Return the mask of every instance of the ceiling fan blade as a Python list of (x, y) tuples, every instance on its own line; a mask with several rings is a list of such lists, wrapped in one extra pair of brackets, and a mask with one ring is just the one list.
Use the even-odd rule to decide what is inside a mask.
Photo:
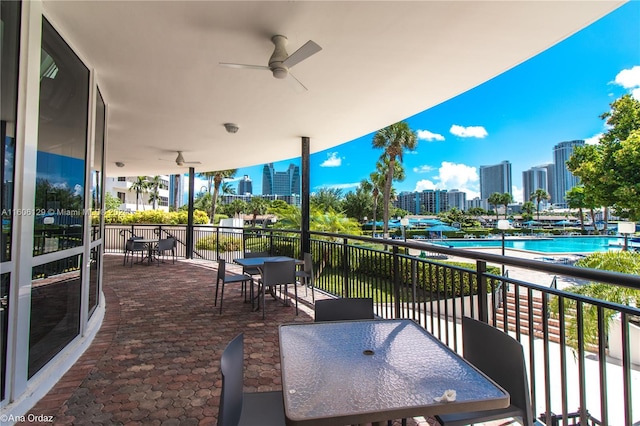
[(184, 162), (182, 163), (184, 164), (203, 164), (199, 161), (186, 161)]
[(300, 82), (290, 71), (288, 74), (290, 78), (288, 80), (289, 83), (297, 93), (302, 93), (308, 90), (306, 86)]
[(250, 69), (265, 70), (269, 70), (271, 69), (267, 66), (251, 65), (246, 64), (226, 63), (219, 63), (219, 66), (230, 68), (239, 69)]
[(311, 40), (309, 40), (302, 46), (297, 50), (287, 57), (287, 58), (283, 63), (283, 65), (290, 68), (318, 52), (322, 50), (320, 46)]

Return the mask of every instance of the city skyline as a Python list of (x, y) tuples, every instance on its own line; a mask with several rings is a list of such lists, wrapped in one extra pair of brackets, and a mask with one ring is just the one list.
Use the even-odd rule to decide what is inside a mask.
[[(408, 177), (402, 182), (393, 182), (397, 192), (431, 189), (458, 189), (465, 192), (468, 200), (480, 195), (480, 166), (497, 164), (508, 160), (512, 165), (512, 193), (516, 202), (524, 202), (522, 173), (531, 168), (554, 162), (553, 147), (564, 141), (582, 140), (594, 144), (606, 130), (606, 124), (600, 117), (614, 100), (628, 93), (640, 99), (640, 6), (640, 2), (630, 2), (539, 55), (452, 99), (406, 119), (412, 129), (417, 132), (418, 146), (415, 151), (405, 153), (403, 163)], [(372, 133), (310, 156), (311, 192), (323, 187), (340, 188), (345, 192), (355, 190), (362, 179), (368, 178), (382, 152), (371, 147)], [(238, 169), (234, 182), (247, 175), (252, 179), (254, 190), (262, 187), (261, 177), (264, 163)], [(300, 166), (300, 158), (274, 162), (275, 169), (284, 171), (291, 163)]]

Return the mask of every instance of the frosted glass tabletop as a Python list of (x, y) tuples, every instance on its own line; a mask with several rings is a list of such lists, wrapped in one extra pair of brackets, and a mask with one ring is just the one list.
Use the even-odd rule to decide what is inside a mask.
[[(442, 414), (475, 410), (504, 408), (509, 405), (509, 394), (418, 325), (409, 320), (373, 320), (281, 325), (279, 329), (282, 381), (286, 417), (288, 425), (329, 425), (373, 422), (412, 416)], [(442, 396), (446, 390), (455, 390), (457, 394), (455, 402), (438, 402), (433, 398)]]

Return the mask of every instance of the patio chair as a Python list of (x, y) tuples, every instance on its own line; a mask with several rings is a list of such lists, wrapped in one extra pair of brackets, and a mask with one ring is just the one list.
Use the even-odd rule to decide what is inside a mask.
[(506, 333), (487, 324), (468, 317), (463, 317), (462, 323), (463, 337), (463, 350), (464, 358), (493, 380), (510, 394), (510, 406), (503, 409), (479, 411), (441, 415), (435, 417), (442, 426), (459, 426), (510, 418), (519, 418), (524, 425), (529, 426), (533, 425), (529, 392), (529, 387), (523, 350), (521, 344)]
[(241, 293), (245, 293), (245, 301), (246, 299), (246, 284), (250, 282), (251, 290), (251, 299), (253, 303), (253, 278), (244, 274), (234, 274), (226, 275), (226, 261), (223, 259), (218, 259), (218, 266), (215, 292), (214, 305), (215, 307), (217, 304), (218, 290), (220, 283), (222, 284), (220, 294), (220, 315), (222, 312), (224, 289), (225, 284), (240, 283), (241, 285)]
[(154, 251), (158, 258), (157, 266), (159, 266), (160, 262), (161, 257), (164, 264), (164, 259), (166, 251), (170, 251), (172, 258), (172, 263), (175, 264), (175, 254), (176, 240), (172, 236), (168, 238), (159, 240), (159, 241)]
[(244, 361), (243, 334), (241, 333), (228, 344), (223, 353), (221, 359), (222, 387), (221, 392), (217, 426), (276, 426), (285, 425), (285, 420), (283, 396), (281, 391), (243, 393), (243, 367)]
[(125, 244), (125, 249), (123, 263), (123, 267), (127, 262), (127, 257), (130, 257), (130, 261), (131, 267), (133, 264), (133, 258), (136, 253), (138, 257), (143, 256), (147, 250), (146, 244), (135, 241), (143, 238), (134, 236), (128, 239)]
[(272, 261), (264, 262), (262, 269), (262, 277), (258, 280), (259, 286), (259, 296), (261, 300), (263, 319), (265, 318), (265, 302), (266, 288), (270, 286), (273, 292), (276, 286), (284, 287), (283, 297), (288, 297), (288, 293), (287, 288), (288, 284), (293, 284), (295, 296), (296, 314), (298, 316), (298, 301), (296, 279), (296, 264), (294, 259), (281, 261)]
[(318, 300), (315, 304), (315, 322), (352, 320), (365, 319), (374, 319), (373, 298), (341, 298), (339, 299), (332, 299)]
[(303, 259), (304, 261), (303, 270), (296, 270), (296, 277), (300, 279), (305, 286), (305, 295), (307, 295), (307, 291), (308, 287), (311, 287), (312, 293), (312, 302), (315, 302), (314, 291), (313, 261), (311, 253), (304, 253)]
[[(253, 277), (261, 275), (261, 273), (260, 268), (256, 267), (245, 267), (242, 272)], [(246, 252), (244, 255), (245, 258), (268, 257), (270, 253), (266, 252)]]

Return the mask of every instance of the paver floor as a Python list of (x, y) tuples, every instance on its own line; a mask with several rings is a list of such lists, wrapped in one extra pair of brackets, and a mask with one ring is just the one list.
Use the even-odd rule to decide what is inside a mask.
[[(245, 335), (245, 391), (268, 391), (281, 389), (277, 325), (290, 322), (311, 322), (313, 318), (311, 306), (300, 303), (300, 313), (296, 317), (294, 305), (286, 307), (272, 299), (266, 301), (266, 321), (259, 312), (252, 312), (250, 303), (244, 303), (238, 284), (225, 286), (224, 308), (221, 315), (214, 305), (215, 262), (178, 261), (174, 264), (123, 266), (121, 255), (104, 255), (103, 288), (107, 311), (102, 326), (90, 347), (49, 393), (30, 410), (31, 414), (53, 416), (53, 422), (40, 424), (71, 425), (216, 425), (221, 385), (220, 357), (227, 343), (240, 332)], [(426, 421), (410, 420), (409, 425), (430, 424)], [(304, 296), (304, 290), (299, 287), (299, 295)]]

